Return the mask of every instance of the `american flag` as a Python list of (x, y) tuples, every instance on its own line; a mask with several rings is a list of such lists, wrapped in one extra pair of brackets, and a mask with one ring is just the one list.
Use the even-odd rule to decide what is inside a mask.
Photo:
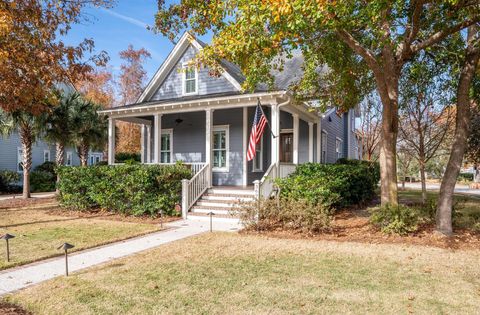
[(255, 113), (254, 119), (250, 136), (247, 154), (247, 160), (250, 161), (255, 157), (256, 153), (256, 146), (260, 140), (263, 134), (265, 127), (267, 123), (267, 119), (265, 115), (261, 106), (260, 102), (258, 102)]

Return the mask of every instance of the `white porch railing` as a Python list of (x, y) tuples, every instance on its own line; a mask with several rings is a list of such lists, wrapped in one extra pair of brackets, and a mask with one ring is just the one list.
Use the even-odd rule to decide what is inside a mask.
[[(189, 210), (193, 205), (202, 195), (210, 186), (209, 180), (210, 178), (210, 165), (202, 162), (202, 167), (198, 171), (193, 173), (195, 174), (190, 180), (186, 179), (182, 180), (182, 215), (183, 219), (187, 219), (187, 214)], [(192, 165), (192, 170), (196, 170), (195, 169)]]
[(297, 165), (292, 163), (280, 163), (279, 176), (280, 178), (284, 178), (286, 177), (295, 171)]
[(282, 178), (286, 177), (295, 171), (297, 165), (292, 163), (279, 163), (278, 173), (277, 170), (277, 165), (272, 163), (265, 173), (261, 180), (254, 181), (254, 185), (255, 197), (258, 199), (271, 197), (272, 194), (275, 188), (274, 185), (274, 181), (277, 177)]
[(277, 165), (274, 163), (270, 165), (270, 166), (264, 174), (264, 175), (261, 180), (258, 180), (254, 181), (254, 191), (256, 199), (266, 198), (270, 197), (274, 189), (274, 181), (277, 176), (276, 177), (277, 169)]

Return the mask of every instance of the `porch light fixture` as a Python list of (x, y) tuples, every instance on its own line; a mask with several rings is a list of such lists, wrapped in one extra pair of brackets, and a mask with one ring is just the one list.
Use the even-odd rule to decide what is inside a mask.
[(175, 121), (177, 125), (181, 124), (183, 121), (183, 119), (179, 118), (178, 117)]
[(65, 273), (67, 277), (69, 275), (68, 270), (68, 250), (74, 248), (74, 245), (67, 243), (65, 243), (61, 245), (61, 246), (57, 248), (58, 250), (63, 249), (65, 254)]
[(10, 260), (9, 245), (9, 239), (11, 239), (15, 238), (15, 236), (7, 233), (7, 234), (4, 235), (0, 237), (0, 239), (4, 239), (6, 242), (6, 246), (7, 262), (11, 261)]

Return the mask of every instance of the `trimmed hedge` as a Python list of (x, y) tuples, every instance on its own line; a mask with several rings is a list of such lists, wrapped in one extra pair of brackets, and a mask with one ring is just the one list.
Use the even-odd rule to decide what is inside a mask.
[(56, 162), (47, 161), (39, 165), (31, 172), (30, 177), (31, 192), (50, 192), (55, 191), (56, 185)]
[(141, 154), (139, 153), (119, 152), (115, 154), (115, 162), (118, 163), (124, 163), (128, 161), (130, 162), (134, 161), (135, 162), (141, 162)]
[(298, 166), (295, 171), (286, 178), (278, 180), (277, 184), (280, 189), (281, 198), (297, 200), (305, 200), (312, 205), (321, 205), (325, 207), (339, 208), (356, 204), (364, 203), (374, 197), (375, 193), (380, 177), (379, 164), (365, 161), (340, 159), (336, 164), (329, 164), (307, 163)]
[(174, 206), (181, 201), (181, 179), (191, 178), (191, 171), (188, 166), (180, 164), (168, 166), (150, 165), (140, 165), (101, 166), (81, 167), (62, 167), (58, 169), (60, 180), (58, 187), (60, 192), (59, 197), (60, 204), (65, 207), (77, 210), (85, 210), (95, 208), (101, 208), (113, 212), (134, 215), (157, 215), (160, 209), (167, 215), (175, 215)]
[(15, 192), (19, 186), (15, 185), (20, 179), (20, 175), (18, 172), (7, 170), (0, 170), (0, 192)]

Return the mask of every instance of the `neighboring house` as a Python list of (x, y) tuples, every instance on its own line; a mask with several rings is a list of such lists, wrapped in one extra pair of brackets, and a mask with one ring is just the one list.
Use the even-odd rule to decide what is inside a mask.
[[(18, 132), (14, 132), (8, 137), (0, 137), (0, 170), (8, 170), (22, 172), (21, 161), (22, 163), (22, 146)], [(32, 170), (37, 166), (47, 161), (55, 161), (56, 152), (55, 145), (48, 143), (41, 139), (39, 139), (32, 145)], [(80, 165), (80, 161), (75, 149), (68, 146), (65, 150), (65, 164), (73, 166)], [(103, 152), (90, 152), (88, 161), (89, 165), (95, 164), (103, 159)]]
[[(18, 132), (14, 132), (9, 136), (4, 137), (0, 136), (0, 170), (8, 170), (20, 172), (23, 172), (21, 164), (22, 160), (22, 146)], [(54, 144), (49, 144), (40, 137), (32, 146), (32, 171), (37, 166), (47, 161), (55, 161), (56, 152)], [(80, 161), (75, 149), (71, 147), (67, 147), (65, 150), (65, 165), (74, 166), (80, 165)], [(103, 160), (103, 152), (90, 152), (89, 155), (88, 164), (91, 165), (95, 164)], [(75, 90), (72, 84), (57, 84), (57, 88), (66, 93), (71, 93)]]
[[(307, 162), (333, 163), (339, 158), (358, 158), (359, 144), (355, 131), (356, 110), (340, 113), (334, 107), (321, 115), (310, 110), (304, 103), (296, 104), (287, 89), (298, 77), (303, 60), (300, 56), (287, 61), (283, 72), (276, 74), (276, 90), (270, 91), (260, 88), (252, 93), (242, 93), (241, 88), (244, 77), (237, 65), (222, 60), (224, 71), (220, 77), (209, 76), (208, 69), (191, 67), (189, 62), (205, 44), (185, 33), (156, 73), (135, 104), (108, 109), (101, 112), (109, 117), (109, 164), (114, 164), (115, 148), (115, 121), (126, 121), (142, 125), (142, 162), (147, 163), (173, 163), (179, 161), (192, 164), (195, 172), (202, 173), (193, 180), (203, 179), (189, 195), (189, 208), (205, 189), (212, 186), (250, 186), (257, 180), (268, 177), (285, 176), (294, 170), (296, 165)], [(271, 127), (267, 127), (257, 150), (257, 157), (249, 163), (245, 157), (257, 99), (261, 101)]]

